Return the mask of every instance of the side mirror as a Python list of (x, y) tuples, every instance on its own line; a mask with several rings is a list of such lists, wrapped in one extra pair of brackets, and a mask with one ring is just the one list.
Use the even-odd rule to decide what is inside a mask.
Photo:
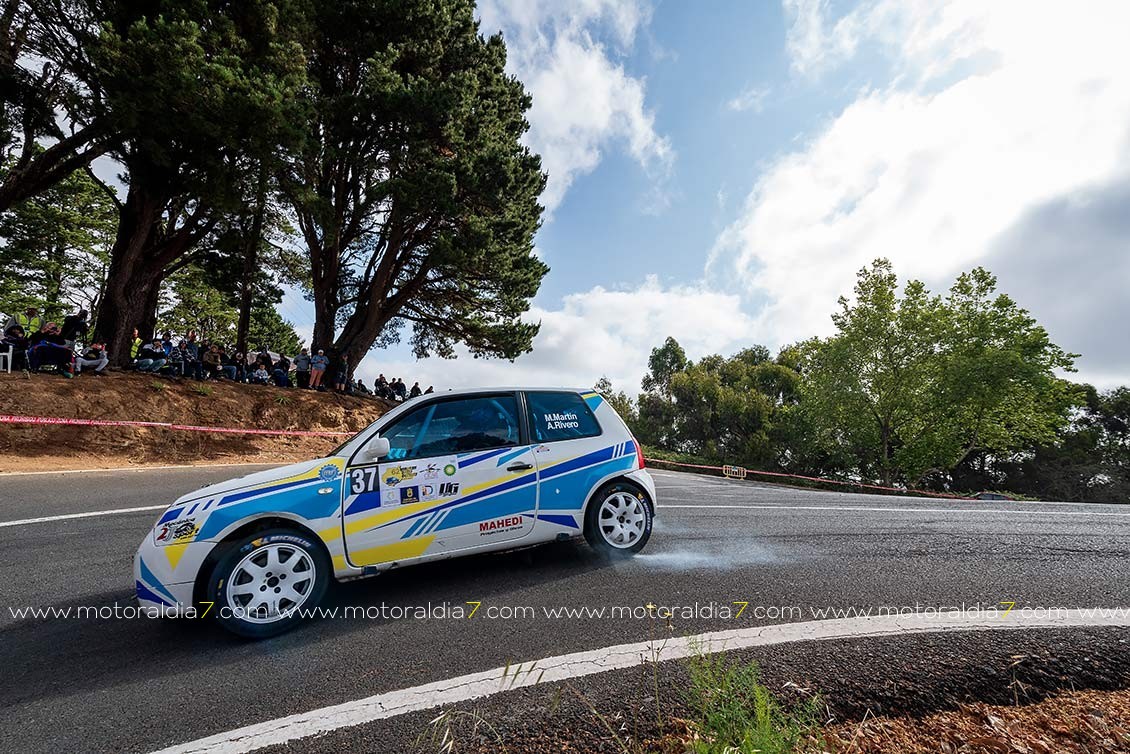
[(390, 451), (390, 442), (387, 438), (376, 436), (368, 442), (361, 452), (361, 456), (365, 461), (374, 462), (388, 455)]

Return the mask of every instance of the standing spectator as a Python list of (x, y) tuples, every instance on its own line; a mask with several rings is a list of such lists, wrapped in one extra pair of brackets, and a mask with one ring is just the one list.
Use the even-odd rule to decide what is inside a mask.
[(130, 356), (131, 360), (137, 360), (139, 351), (143, 344), (142, 340), (139, 336), (139, 330), (135, 327), (132, 333), (132, 339), (130, 349)]
[(75, 358), (75, 375), (81, 374), (83, 367), (94, 367), (93, 374), (98, 375), (103, 375), (105, 369), (110, 362), (103, 343), (93, 343)]
[(307, 389), (310, 385), (311, 358), (306, 348), (302, 348), (299, 354), (294, 361), (296, 376), (297, 387), (301, 389)]
[(10, 317), (5, 326), (5, 333), (12, 327), (17, 325), (21, 327), (27, 336), (32, 336), (39, 332), (42, 328), (43, 324), (42, 318), (39, 316), (37, 308), (33, 306), (28, 306), (23, 314), (17, 314)]
[(289, 377), (289, 373), (291, 365), (289, 360), (284, 355), (280, 354), (279, 360), (275, 363), (272, 375), (276, 385), (280, 387), (290, 387), (291, 385)]
[(413, 385), (409, 394), (409, 398), (414, 398), (418, 397), (422, 395), (422, 389), (421, 389), (418, 381)]
[(206, 350), (201, 360), (205, 377), (212, 379), (222, 379), (223, 375), (222, 358), (217, 345), (212, 344)]
[(241, 352), (236, 352), (231, 360), (235, 368), (235, 380), (241, 382), (246, 382), (248, 379), (248, 363), (245, 355)]
[(69, 348), (73, 349), (76, 341), (80, 338), (85, 339), (89, 328), (87, 320), (88, 312), (84, 309), (80, 308), (77, 312), (64, 318), (61, 330), (61, 335)]
[(345, 392), (346, 387), (349, 376), (349, 366), (347, 354), (343, 353), (335, 360), (335, 389), (340, 392)]
[(143, 345), (138, 351), (137, 370), (141, 372), (157, 373), (164, 366), (166, 359), (160, 339), (154, 339), (152, 344)]
[(24, 328), (17, 324), (6, 328), (1, 344), (6, 351), (9, 346), (12, 350), (12, 369), (21, 369), (25, 376), (29, 376), (28, 371), (27, 352), (29, 344)]
[(187, 377), (190, 376), (197, 380), (202, 380), (202, 370), (201, 366), (199, 346), (196, 342), (196, 334), (194, 330), (189, 330), (185, 340), (182, 341), (183, 353), (183, 365), (182, 374)]
[(324, 350), (320, 349), (311, 359), (310, 389), (323, 389), (322, 382), (323, 376), (328, 365), (329, 361), (325, 354)]

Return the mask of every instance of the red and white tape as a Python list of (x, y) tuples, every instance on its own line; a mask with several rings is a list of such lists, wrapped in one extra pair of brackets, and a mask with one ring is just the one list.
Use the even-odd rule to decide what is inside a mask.
[(162, 422), (87, 419), (10, 415), (0, 415), (0, 423), (15, 424), (87, 426), (160, 428), (174, 430), (219, 433), (267, 435), (286, 436), (304, 436), (335, 437), (350, 436), (355, 433), (345, 432), (293, 430), (250, 429), (185, 425)]

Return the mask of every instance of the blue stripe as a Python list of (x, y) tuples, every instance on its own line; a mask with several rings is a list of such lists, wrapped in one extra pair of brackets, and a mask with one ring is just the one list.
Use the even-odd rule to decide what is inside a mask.
[(436, 530), (445, 518), (450, 511), (449, 510), (445, 510), (435, 517), (434, 521), (427, 527), (427, 533), (430, 533)]
[(142, 558), (140, 561), (140, 568), (141, 574), (144, 579), (152, 584), (154, 588), (162, 594), (168, 597), (172, 603), (177, 602), (175, 598), (160, 582), (146, 565)]
[(375, 508), (381, 507), (382, 503), (380, 490), (373, 490), (361, 493), (354, 498), (347, 507), (345, 511), (345, 515), (351, 515)]
[(271, 493), (305, 484), (320, 483), (320, 478), (313, 478), (288, 482), (272, 486), (239, 492), (226, 496), (220, 500), (220, 506), (240, 501), (248, 498)]
[(156, 594), (140, 581), (136, 581), (135, 586), (137, 597), (143, 599), (171, 607), (176, 605), (169, 602), (160, 595)]
[(422, 528), (421, 526), (424, 522), (424, 518), (418, 518), (412, 525), (401, 537), (401, 539), (405, 539), (409, 538), (415, 534), (418, 529)]
[(579, 528), (574, 517), (569, 515), (545, 514), (538, 514), (537, 518), (549, 522), (573, 528)]
[(524, 447), (502, 456), (496, 463), (496, 467), (500, 466), (505, 463), (526, 453), (531, 449), (528, 447)]
[(158, 525), (174, 520), (179, 517), (182, 511), (184, 510), (183, 507), (174, 508), (170, 509), (162, 516), (158, 522)]
[(482, 461), (510, 451), (512, 447), (504, 447), (506, 448), (497, 449), (467, 460), (460, 460), (458, 464), (459, 468), (464, 468), (473, 465)]
[(634, 441), (628, 441), (625, 446), (624, 455), (633, 454), (636, 452), (636, 446)]
[(547, 479), (576, 470), (583, 467), (610, 460), (614, 457), (612, 447), (608, 447), (571, 460), (547, 469), (541, 473), (541, 479)]

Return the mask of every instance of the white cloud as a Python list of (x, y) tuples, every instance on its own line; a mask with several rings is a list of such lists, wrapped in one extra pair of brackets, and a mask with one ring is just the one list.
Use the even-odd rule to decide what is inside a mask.
[(494, 385), (561, 386), (590, 387), (602, 376), (608, 376), (617, 388), (633, 393), (638, 392), (651, 349), (661, 344), (668, 335), (675, 337), (693, 359), (715, 352), (728, 354), (751, 342), (753, 331), (751, 319), (740, 311), (740, 297), (709, 290), (701, 285), (666, 287), (650, 276), (640, 287), (628, 290), (611, 290), (601, 287), (566, 296), (560, 309), (533, 308), (527, 319), (542, 322), (532, 352), (511, 363), (505, 360), (473, 359), (464, 353), (457, 360), (383, 360), (375, 353), (363, 362), (360, 373), (368, 385), (378, 373), (404, 378), (410, 384), (415, 380), (441, 388)]
[(621, 147), (658, 181), (665, 177), (674, 157), (670, 142), (655, 130), (654, 114), (646, 105), (645, 80), (631, 75), (614, 58), (616, 53), (599, 39), (609, 35), (618, 48), (630, 49), (640, 28), (650, 20), (650, 6), (631, 0), (582, 0), (569, 4), (537, 0), (487, 0), (478, 6), (484, 34), (501, 28), (507, 41), (509, 68), (525, 83), (533, 98), (527, 142), (541, 156), (550, 180), (541, 200), (550, 212), (558, 206), (576, 177), (593, 171), (602, 160), (602, 149)]
[[(769, 300), (758, 321), (781, 342), (828, 331), (836, 296), (850, 291), (855, 271), (877, 256), (892, 258), (900, 274), (939, 282), (983, 260), (999, 237), (1036, 206), (1120, 179), (1130, 155), (1130, 50), (1123, 33), (1130, 25), (1130, 5), (1120, 1), (1080, 3), (1068, 11), (1046, 3), (884, 0), (866, 3), (831, 25), (824, 17), (825, 3), (785, 0), (794, 20), (788, 45), (796, 71), (813, 72), (844, 64), (865, 44), (885, 53), (893, 68), (892, 83), (865, 91), (797, 151), (777, 158), (755, 181), (740, 218), (722, 233), (711, 256), (710, 273), (737, 279)], [(1087, 248), (1062, 246), (1062, 264), (1087, 265)], [(1077, 316), (1098, 318), (1104, 303), (1090, 300)], [(1039, 318), (1039, 302), (1030, 302)]]
[(764, 101), (769, 94), (769, 89), (765, 87), (752, 86), (746, 88), (736, 96), (728, 101), (726, 107), (730, 110), (736, 112), (741, 112), (751, 110), (758, 113), (762, 111), (764, 105)]

